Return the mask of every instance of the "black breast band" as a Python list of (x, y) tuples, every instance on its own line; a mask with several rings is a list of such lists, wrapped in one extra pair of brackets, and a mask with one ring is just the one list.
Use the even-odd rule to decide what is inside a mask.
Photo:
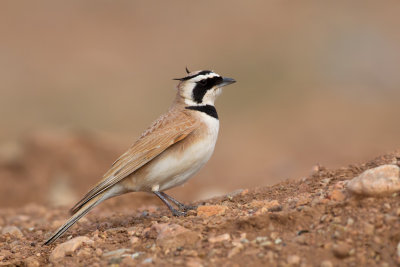
[(201, 105), (199, 106), (187, 106), (186, 109), (196, 110), (202, 112), (203, 112), (212, 117), (216, 119), (218, 119), (218, 116), (217, 111), (215, 107), (211, 105)]

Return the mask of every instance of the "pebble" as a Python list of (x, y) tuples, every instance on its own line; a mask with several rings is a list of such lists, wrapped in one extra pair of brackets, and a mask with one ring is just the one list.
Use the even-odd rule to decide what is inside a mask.
[(203, 261), (199, 258), (188, 258), (185, 263), (185, 266), (190, 267), (202, 267), (204, 266), (201, 262)]
[(261, 247), (272, 248), (273, 247), (273, 243), (270, 241), (265, 241), (261, 243), (260, 244)]
[(268, 237), (266, 236), (258, 236), (251, 242), (253, 243), (257, 243), (259, 244), (263, 242), (268, 240)]
[(211, 205), (207, 206), (199, 206), (197, 209), (197, 215), (203, 217), (209, 217), (217, 215), (223, 215), (226, 211), (228, 209), (226, 206), (216, 205)]
[(296, 236), (294, 239), (295, 242), (301, 245), (306, 245), (308, 244), (307, 239), (308, 238), (304, 235), (299, 235), (301, 236)]
[(348, 226), (350, 226), (354, 224), (354, 220), (352, 218), (348, 218), (347, 223)]
[(151, 258), (147, 258), (143, 260), (142, 263), (143, 264), (149, 264), (153, 262), (153, 259)]
[(395, 165), (384, 165), (368, 170), (360, 175), (354, 178), (347, 183), (347, 188), (351, 193), (363, 196), (377, 196), (388, 195), (398, 191), (400, 191), (400, 168)]
[(287, 261), (290, 266), (296, 266), (300, 265), (300, 260), (301, 260), (299, 256), (297, 255), (290, 255), (287, 257)]
[(375, 230), (375, 226), (371, 224), (367, 223), (364, 223), (364, 233), (367, 235), (373, 235)]
[(119, 249), (107, 252), (101, 255), (104, 257), (120, 257), (124, 254), (131, 252), (131, 250), (127, 248), (123, 248)]
[(333, 267), (333, 265), (331, 261), (327, 260), (323, 261), (322, 261), (320, 265), (320, 267)]
[(53, 263), (54, 263), (59, 259), (71, 254), (77, 249), (84, 243), (89, 244), (93, 244), (94, 242), (90, 239), (87, 237), (83, 236), (79, 236), (70, 240), (58, 245), (52, 252), (49, 258), (49, 260)]
[(2, 229), (2, 234), (5, 234), (9, 233), (9, 234), (18, 238), (22, 238), (23, 236), (23, 234), (19, 228), (15, 226), (7, 226)]
[(156, 243), (164, 249), (174, 249), (188, 245), (192, 245), (201, 239), (200, 238), (199, 234), (195, 232), (176, 224), (170, 224), (165, 223), (161, 224), (155, 224), (151, 227), (157, 232)]
[(341, 202), (339, 201), (344, 201), (346, 198), (346, 196), (341, 190), (335, 189), (330, 193), (329, 197), (331, 200)]
[(280, 207), (280, 203), (276, 200), (267, 201), (263, 200), (262, 201), (258, 200), (253, 200), (250, 204), (251, 207), (260, 208), (261, 210), (259, 211), (264, 212), (266, 212), (270, 210), (270, 209), (274, 210), (278, 208), (276, 207)]
[(98, 248), (95, 250), (95, 252), (97, 256), (101, 256), (103, 253), (102, 249)]
[(239, 246), (240, 245), (236, 246), (230, 250), (228, 254), (228, 258), (231, 258), (240, 252), (244, 247), (243, 245)]
[(234, 196), (235, 197), (241, 195), (244, 190), (245, 189), (239, 189), (237, 190), (236, 190), (228, 194), (227, 195), (228, 199), (232, 200)]
[(28, 257), (27, 260), (26, 258), (24, 262), (27, 267), (39, 267), (40, 265), (40, 263), (36, 257), (32, 256)]
[(400, 241), (397, 246), (397, 256), (400, 257)]
[(91, 249), (89, 248), (84, 248), (78, 251), (80, 252), (77, 253), (77, 257), (91, 257), (92, 255)]
[(351, 249), (351, 246), (345, 243), (339, 242), (341, 243), (334, 244), (332, 247), (332, 251), (335, 257), (336, 256), (338, 258), (345, 258), (349, 256), (349, 253)]
[(140, 252), (136, 252), (131, 255), (131, 258), (134, 259), (138, 258), (139, 256), (144, 254), (146, 253), (142, 252), (138, 251)]
[(217, 236), (208, 238), (208, 241), (211, 243), (215, 243), (219, 242), (228, 241), (231, 239), (230, 235), (227, 233)]
[(139, 242), (139, 238), (135, 236), (134, 236), (130, 238), (130, 243), (133, 245)]

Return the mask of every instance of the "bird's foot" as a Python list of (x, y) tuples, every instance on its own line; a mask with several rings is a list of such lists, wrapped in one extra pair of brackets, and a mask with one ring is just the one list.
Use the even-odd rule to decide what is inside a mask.
[(193, 206), (189, 205), (184, 205), (181, 207), (179, 207), (180, 209), (186, 212), (186, 211), (195, 210), (196, 210), (198, 206), (196, 205)]
[(178, 217), (185, 216), (188, 214), (184, 211), (176, 210), (177, 209), (172, 209), (171, 211), (173, 216)]

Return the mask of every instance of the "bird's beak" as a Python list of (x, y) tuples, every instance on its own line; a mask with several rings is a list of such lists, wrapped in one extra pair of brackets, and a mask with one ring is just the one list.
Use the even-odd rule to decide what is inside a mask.
[(219, 87), (223, 87), (231, 84), (236, 82), (237, 81), (232, 78), (224, 77), (223, 78), (222, 82), (217, 86)]

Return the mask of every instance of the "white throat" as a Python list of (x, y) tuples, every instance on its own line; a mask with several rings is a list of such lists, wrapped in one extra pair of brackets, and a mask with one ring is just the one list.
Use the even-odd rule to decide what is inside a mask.
[(184, 102), (189, 106), (197, 106), (210, 105), (214, 106), (215, 101), (218, 96), (222, 93), (222, 88), (215, 88), (217, 89), (212, 89), (207, 92), (204, 96), (201, 103), (199, 103), (195, 101), (192, 100), (191, 96), (189, 97), (185, 97)]

